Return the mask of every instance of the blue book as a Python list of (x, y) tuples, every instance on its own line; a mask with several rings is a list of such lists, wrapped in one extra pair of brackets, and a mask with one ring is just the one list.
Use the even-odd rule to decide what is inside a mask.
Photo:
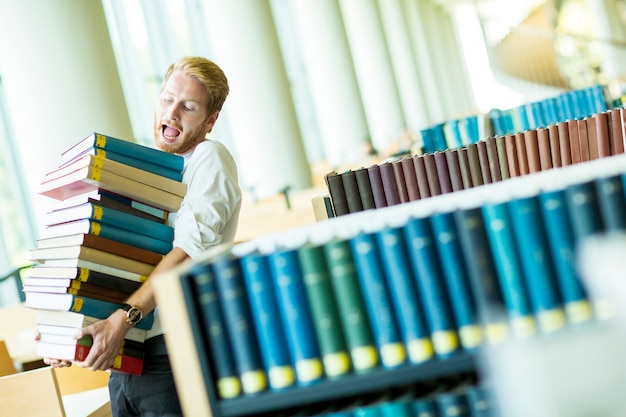
[(435, 241), (431, 229), (428, 218), (414, 218), (409, 220), (403, 228), (408, 254), (413, 271), (413, 277), (416, 281), (419, 296), (429, 328), (434, 350), (438, 357), (445, 358), (456, 352), (460, 347), (456, 324), (451, 311), (450, 300), (447, 293), (445, 280), (441, 268)]
[(506, 125), (503, 119), (502, 111), (498, 109), (492, 109), (489, 113), (490, 119), (493, 126), (494, 134), (497, 136), (502, 136), (506, 134)]
[(451, 120), (444, 124), (444, 129), (446, 140), (447, 145), (446, 149), (454, 149), (459, 147), (463, 145), (462, 135), (460, 131), (459, 120)]
[(243, 275), (238, 259), (229, 254), (224, 254), (212, 260), (212, 267), (216, 285), (222, 308), (225, 322), (228, 323), (226, 330), (233, 352), (235, 362), (242, 385), (242, 389), (245, 394), (252, 394), (264, 391), (267, 387), (267, 378), (263, 367), (249, 303), (246, 292)]
[(356, 408), (352, 411), (353, 417), (384, 417), (381, 408), (379, 404), (372, 404), (374, 405), (362, 406)]
[(502, 293), (499, 286), (492, 253), (490, 249), (485, 227), (480, 208), (457, 209), (453, 214), (463, 256), (467, 266), (468, 274), (480, 319), (485, 331), (486, 339), (489, 343), (500, 343), (509, 337), (508, 317)]
[(496, 411), (496, 407), (494, 403), (494, 394), (488, 387), (474, 385), (466, 387), (464, 392), (469, 412), (470, 417), (494, 417), (497, 415)]
[(68, 149), (62, 152), (61, 159), (62, 164), (69, 162), (89, 149), (94, 147), (118, 153), (165, 167), (177, 171), (182, 171), (184, 164), (184, 160), (181, 156), (162, 151), (158, 149), (153, 148), (117, 138), (94, 132), (84, 138)]
[(505, 202), (495, 204), (486, 204), (481, 207), (488, 239), (491, 248), (499, 282), (504, 298), (513, 334), (519, 338), (525, 338), (536, 333), (537, 328), (527, 290), (516, 243), (516, 238), (509, 217)]
[(558, 287), (568, 321), (572, 323), (580, 323), (589, 321), (592, 317), (592, 311), (587, 292), (583, 286), (575, 261), (576, 244), (572, 225), (565, 201), (564, 190), (542, 191), (538, 196), (543, 221), (556, 273)]
[(196, 264), (188, 271), (186, 279), (192, 284), (193, 305), (197, 310), (196, 314), (199, 319), (199, 329), (193, 330), (204, 337), (203, 343), (209, 352), (211, 367), (217, 391), (220, 398), (233, 398), (239, 396), (242, 392), (241, 383), (233, 355), (232, 348), (226, 332), (227, 324), (223, 315), (221, 303), (217, 290), (214, 273), (210, 264)]
[(596, 85), (589, 88), (591, 99), (590, 98), (591, 104), (591, 114), (603, 112), (608, 110), (607, 101), (604, 94), (602, 86)]
[(519, 125), (519, 129), (517, 131), (523, 132), (524, 131), (530, 129), (526, 106), (522, 105), (521, 105), (514, 108), (515, 111)]
[(439, 417), (436, 401), (430, 398), (417, 398), (411, 402), (412, 415), (416, 417)]
[(397, 399), (384, 402), (379, 406), (381, 417), (410, 417), (414, 416), (411, 401)]
[[(113, 313), (120, 308), (120, 304), (67, 293), (50, 293), (26, 292), (24, 305), (29, 308), (45, 310), (72, 311), (88, 316), (100, 319), (106, 319)], [(153, 314), (147, 314), (136, 326), (136, 328), (147, 330), (151, 329), (154, 319)]]
[(110, 225), (136, 233), (158, 239), (168, 243), (173, 241), (174, 235), (173, 227), (166, 224), (151, 220), (109, 207), (107, 207), (95, 201), (92, 201), (70, 207), (55, 210), (47, 213), (45, 221), (47, 226), (65, 223), (73, 221), (87, 219), (101, 223)]
[(258, 254), (247, 254), (240, 258), (241, 267), (252, 312), (252, 316), (265, 369), (269, 379), (269, 386), (275, 390), (280, 390), (295, 384), (295, 373), (287, 345), (285, 333), (282, 326), (277, 325), (281, 320), (278, 303), (273, 284), (267, 256)]
[(530, 103), (530, 107), (532, 118), (531, 129), (535, 129), (547, 126), (546, 125), (544, 115), (544, 111), (543, 107), (542, 102), (534, 102)]
[(311, 311), (308, 301), (296, 249), (274, 251), (268, 255), (268, 259), (274, 288), (277, 297), (281, 320), (296, 373), (298, 385), (308, 385), (319, 382), (324, 377), (323, 366), (313, 323)]
[(391, 296), (384, 277), (385, 272), (376, 245), (374, 235), (362, 233), (351, 238), (349, 242), (361, 288), (366, 305), (372, 329), (383, 367), (388, 368), (393, 368), (406, 363), (406, 352), (393, 308)]
[(439, 260), (451, 305), (451, 309), (455, 320), (461, 345), (465, 351), (474, 351), (482, 342), (482, 333), (477, 315), (476, 304), (471, 287), (467, 267), (464, 260), (452, 213), (438, 213), (433, 215), (429, 219), (437, 249)]
[(431, 133), (433, 141), (435, 147), (434, 151), (443, 151), (447, 149), (447, 144), (445, 136), (444, 127), (444, 122), (436, 125), (431, 128)]
[(584, 238), (603, 231), (604, 227), (595, 187), (594, 182), (588, 182), (569, 185), (565, 189), (565, 195), (566, 203), (573, 228), (577, 245)]
[(547, 333), (561, 329), (565, 323), (565, 318), (559, 294), (557, 290), (555, 272), (541, 215), (538, 197), (532, 196), (513, 200), (506, 202), (515, 235), (520, 256), (521, 264), (533, 310), (538, 322), (540, 330)]
[(435, 399), (437, 406), (439, 417), (471, 417), (471, 416), (467, 400), (463, 392), (456, 392), (452, 391), (450, 392), (443, 392), (436, 395)]
[(127, 229), (123, 229), (109, 224), (102, 223), (88, 219), (83, 219), (47, 227), (42, 233), (41, 238), (48, 238), (80, 234), (91, 234), (151, 251), (164, 255), (172, 250), (172, 241), (168, 242), (141, 234), (139, 234)]
[(433, 138), (432, 132), (432, 128), (427, 128), (420, 130), (420, 134), (423, 146), (422, 152), (425, 153), (430, 153), (435, 151), (436, 147)]
[[(402, 229), (396, 228), (385, 228), (375, 233), (375, 245), (378, 249), (382, 263), (384, 274), (392, 301), (395, 315), (398, 324), (408, 353), (409, 360), (413, 363), (420, 363), (432, 358), (434, 354), (430, 331), (424, 319), (424, 300), (421, 300), (417, 292), (416, 284), (411, 267)], [(432, 332), (436, 332), (440, 329), (434, 328)]]
[(626, 229), (626, 203), (624, 187), (619, 175), (612, 176), (594, 179), (597, 198), (603, 225), (604, 232), (618, 232)]

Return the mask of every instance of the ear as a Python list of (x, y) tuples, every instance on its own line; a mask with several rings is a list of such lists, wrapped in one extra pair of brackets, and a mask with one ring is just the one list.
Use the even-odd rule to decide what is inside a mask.
[(210, 133), (217, 120), (219, 116), (220, 111), (218, 111), (209, 116), (208, 118), (205, 125), (205, 131)]

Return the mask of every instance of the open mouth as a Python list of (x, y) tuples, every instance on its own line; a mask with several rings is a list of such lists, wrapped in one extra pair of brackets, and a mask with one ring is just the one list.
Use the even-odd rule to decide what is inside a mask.
[(175, 141), (181, 133), (178, 129), (171, 127), (167, 125), (162, 125), (162, 135), (166, 140), (171, 141)]

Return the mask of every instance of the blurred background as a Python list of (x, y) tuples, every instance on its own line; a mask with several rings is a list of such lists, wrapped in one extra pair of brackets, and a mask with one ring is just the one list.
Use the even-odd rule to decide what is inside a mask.
[[(626, 0), (615, 0), (230, 0), (0, 0), (0, 137), (0, 273), (28, 264), (28, 249), (35, 247), (42, 216), (51, 202), (36, 193), (43, 176), (57, 166), (61, 152), (93, 131), (152, 146), (152, 109), (168, 64), (184, 55), (203, 55), (221, 65), (229, 79), (232, 90), (211, 138), (224, 142), (237, 160), (245, 196), (242, 230), (247, 230), (246, 213), (258, 203), (280, 196), (280, 203), (249, 217), (255, 224), (276, 213), (288, 191), (295, 193), (324, 189), (323, 173), (361, 165), (369, 158), (383, 158), (419, 144), (419, 130), (447, 120), (507, 108), (557, 95), (564, 91), (602, 85), (608, 98), (619, 102), (626, 92)], [(0, 297), (15, 297), (15, 288), (6, 290), (2, 284)], [(276, 228), (269, 219), (267, 231)]]

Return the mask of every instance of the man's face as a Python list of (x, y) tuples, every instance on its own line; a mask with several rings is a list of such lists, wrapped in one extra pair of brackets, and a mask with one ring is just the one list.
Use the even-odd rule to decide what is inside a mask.
[(205, 139), (206, 133), (210, 131), (217, 119), (218, 113), (208, 116), (206, 107), (208, 100), (208, 93), (204, 85), (197, 80), (179, 71), (175, 71), (171, 75), (158, 98), (154, 116), (154, 134), (157, 147), (162, 150), (170, 153), (183, 154), (188, 152)]

